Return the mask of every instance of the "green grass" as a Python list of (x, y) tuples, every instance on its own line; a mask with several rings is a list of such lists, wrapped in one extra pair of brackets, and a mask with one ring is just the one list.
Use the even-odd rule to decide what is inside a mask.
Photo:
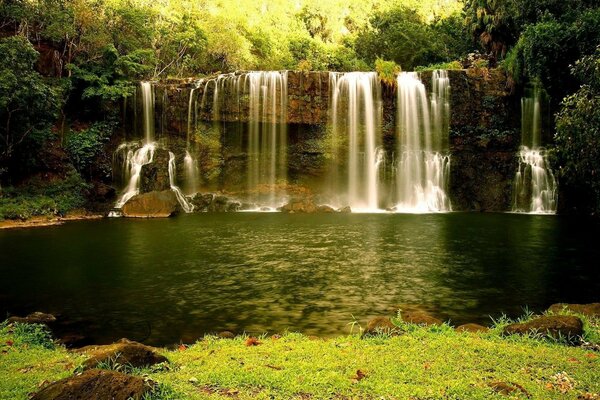
[(18, 188), (12, 187), (5, 187), (0, 190), (0, 220), (25, 220), (37, 216), (51, 216), (64, 215), (71, 210), (83, 207), (86, 203), (85, 192), (89, 187), (76, 172), (72, 171), (65, 178), (54, 181), (46, 182), (39, 178), (30, 180), (27, 185)]
[[(516, 336), (502, 338), (499, 333), (509, 320), (503, 319), (489, 332), (480, 334), (458, 333), (447, 325), (425, 328), (403, 323), (404, 334), (396, 337), (379, 336), (362, 340), (358, 335), (322, 340), (312, 340), (303, 335), (290, 333), (279, 337), (259, 337), (260, 345), (247, 346), (247, 336), (229, 340), (210, 337), (184, 349), (163, 352), (171, 364), (140, 370), (135, 368), (131, 373), (146, 376), (159, 383), (158, 388), (147, 400), (236, 398), (240, 399), (483, 399), (508, 398), (494, 392), (489, 385), (499, 381), (521, 386), (525, 392), (518, 390), (509, 398), (558, 399), (576, 399), (579, 395), (600, 393), (600, 353), (547, 340)], [(75, 370), (81, 360), (58, 346), (53, 350), (21, 340), (16, 329), (11, 334), (6, 327), (0, 330), (0, 350), (8, 349), (0, 355), (0, 398), (24, 399), (44, 380), (52, 381), (67, 376)], [(598, 321), (585, 320), (588, 338), (598, 338)], [(13, 340), (12, 346), (5, 346), (8, 340)]]

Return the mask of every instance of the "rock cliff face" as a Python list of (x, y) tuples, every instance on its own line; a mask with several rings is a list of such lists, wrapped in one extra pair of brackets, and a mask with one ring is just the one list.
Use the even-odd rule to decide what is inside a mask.
[[(450, 146), (451, 162), (450, 196), (454, 210), (507, 211), (511, 205), (512, 182), (518, 162), (516, 152), (520, 141), (519, 134), (520, 115), (518, 99), (509, 92), (506, 75), (500, 70), (471, 69), (448, 71), (451, 88)], [(225, 86), (219, 96), (229, 100), (221, 102), (216, 113), (213, 102), (214, 84), (196, 86), (190, 79), (183, 81), (170, 81), (158, 83), (155, 87), (156, 115), (156, 135), (168, 144), (170, 148), (185, 149), (189, 141), (199, 161), (202, 188), (208, 190), (223, 190), (235, 192), (245, 185), (244, 173), (247, 162), (247, 155), (244, 150), (248, 119), (247, 98), (242, 95), (239, 101), (231, 101), (236, 94), (234, 86)], [(293, 185), (303, 186), (318, 192), (326, 176), (330, 148), (327, 140), (330, 96), (329, 72), (289, 72), (288, 74), (288, 96), (286, 113), (288, 125), (288, 182)], [(395, 127), (396, 91), (392, 88), (383, 88), (383, 146), (390, 151), (395, 149), (396, 132)], [(142, 185), (147, 186), (143, 191), (163, 190), (168, 180), (160, 179), (157, 184), (152, 184), (153, 172), (150, 167), (144, 172)], [(420, 77), (429, 91), (431, 88), (431, 72), (423, 72)], [(128, 101), (129, 115), (135, 114), (135, 101)], [(180, 175), (183, 167), (178, 164), (177, 170)], [(183, 158), (176, 152), (179, 164)], [(192, 109), (189, 108), (192, 88)]]

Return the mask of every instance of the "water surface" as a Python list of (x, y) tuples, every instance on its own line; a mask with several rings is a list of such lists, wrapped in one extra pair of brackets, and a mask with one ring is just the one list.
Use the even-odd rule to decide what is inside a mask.
[(117, 219), (69, 223), (64, 226), (0, 231), (0, 313), (23, 314), (38, 310), (59, 314), (96, 342), (107, 342), (124, 336), (156, 345), (192, 341), (206, 333), (227, 329), (254, 333), (290, 330), (323, 336), (347, 333), (354, 318), (363, 325), (370, 316), (393, 314), (397, 308), (422, 307), (453, 323), (490, 322), (489, 315), (521, 315), (523, 305), (538, 311), (555, 302), (588, 302), (600, 300), (599, 240), (600, 224), (595, 220), (531, 215), (458, 213), (422, 215), (372, 214), (287, 215), (278, 213), (189, 214), (162, 220), (133, 220)]

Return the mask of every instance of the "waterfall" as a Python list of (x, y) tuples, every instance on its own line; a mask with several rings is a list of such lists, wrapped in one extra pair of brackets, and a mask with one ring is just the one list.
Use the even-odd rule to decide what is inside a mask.
[(154, 142), (155, 132), (155, 121), (154, 117), (155, 103), (154, 92), (153, 87), (151, 82), (141, 82), (141, 92), (142, 102), (143, 120), (144, 136), (146, 144)]
[(186, 151), (184, 159), (184, 172), (186, 193), (193, 194), (198, 191), (198, 172), (197, 163), (192, 156), (191, 151), (191, 139), (196, 130), (195, 124), (196, 116), (196, 109), (194, 99), (194, 93), (196, 89), (192, 87), (188, 103), (187, 137), (186, 142)]
[(433, 72), (431, 100), (427, 98), (425, 87), (416, 72), (401, 72), (397, 78), (398, 89), (397, 106), (398, 154), (396, 162), (396, 202), (395, 211), (413, 213), (451, 211), (450, 202), (446, 194), (449, 176), (450, 158), (445, 148), (448, 138), (449, 114), (449, 83), (447, 72), (438, 70)]
[[(384, 152), (380, 146), (381, 106), (381, 87), (376, 73), (370, 72), (332, 73), (330, 74), (331, 102), (331, 123), (336, 147), (341, 138), (346, 137), (348, 144), (348, 155), (347, 178), (345, 201), (353, 211), (373, 212), (379, 210), (379, 169), (384, 157)], [(339, 193), (343, 190), (338, 187), (333, 190)], [(337, 186), (340, 182), (332, 182)]]
[(115, 208), (121, 209), (124, 204), (134, 196), (139, 194), (141, 170), (144, 165), (152, 163), (155, 150), (155, 143), (148, 143), (135, 150), (128, 150), (126, 159), (125, 170), (128, 171), (127, 176), (129, 176), (129, 181), (121, 196), (115, 204)]
[(186, 193), (191, 194), (197, 193), (198, 189), (198, 171), (197, 162), (193, 158), (188, 150), (186, 150), (184, 161), (184, 175), (186, 186)]
[(248, 132), (248, 191), (258, 191), (254, 198), (260, 201), (261, 195), (261, 185), (266, 185), (267, 195), (267, 204), (272, 207), (277, 206), (276, 193), (278, 180), (286, 181), (287, 175), (287, 88), (287, 73), (272, 72), (252, 72), (247, 75), (249, 99), (249, 108), (250, 118)]
[(183, 194), (180, 189), (176, 184), (176, 175), (175, 154), (169, 151), (169, 160), (168, 165), (169, 181), (171, 190), (175, 193), (178, 201), (183, 210), (187, 213), (192, 212), (194, 208), (193, 204), (191, 204)]
[(211, 86), (213, 91), (212, 108), (212, 117), (214, 121), (221, 121), (225, 112), (237, 114), (237, 120), (242, 120), (247, 109), (247, 117), (248, 123), (246, 131), (247, 141), (247, 192), (250, 201), (274, 208), (283, 204), (285, 195), (283, 187), (287, 181), (287, 100), (288, 94), (287, 71), (254, 71), (252, 72), (222, 74), (215, 78), (205, 81), (200, 108), (202, 109), (207, 104), (206, 95)]
[(519, 153), (519, 165), (514, 179), (513, 200), (513, 212), (525, 212), (537, 214), (555, 214), (557, 205), (557, 184), (552, 170), (548, 168), (547, 153), (541, 145), (541, 119), (540, 90), (535, 88), (531, 96), (521, 98), (521, 130), (522, 138)]

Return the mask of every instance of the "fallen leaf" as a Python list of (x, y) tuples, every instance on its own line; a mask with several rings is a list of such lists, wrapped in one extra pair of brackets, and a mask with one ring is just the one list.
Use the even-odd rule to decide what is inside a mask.
[(13, 346), (14, 342), (12, 340), (8, 340), (7, 342), (6, 340), (6, 345), (9, 346)]
[(284, 368), (282, 367), (270, 365), (266, 365), (266, 367), (276, 370), (281, 370)]
[(363, 379), (367, 377), (367, 374), (362, 371), (359, 369), (358, 371), (357, 369), (356, 375), (353, 377), (351, 379), (353, 383), (356, 383)]
[(245, 345), (250, 347), (251, 346), (257, 346), (261, 344), (261, 342), (255, 337), (250, 337), (246, 340)]
[(187, 349), (186, 345), (182, 344), (181, 343), (178, 347), (178, 350), (181, 351), (185, 351)]
[(579, 363), (581, 362), (577, 359), (572, 357), (567, 360), (570, 362), (575, 363)]

